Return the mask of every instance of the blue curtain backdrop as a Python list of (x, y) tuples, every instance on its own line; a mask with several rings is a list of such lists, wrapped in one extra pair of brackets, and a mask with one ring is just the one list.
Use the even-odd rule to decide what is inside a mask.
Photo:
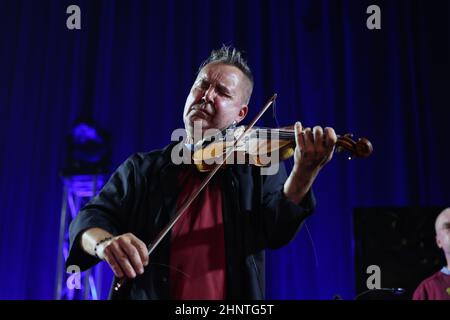
[[(279, 125), (289, 125), (300, 119), (305, 126), (333, 126), (338, 133), (350, 132), (370, 138), (375, 148), (372, 158), (349, 161), (338, 154), (323, 171), (315, 184), (318, 203), (317, 211), (294, 241), (280, 250), (268, 252), (267, 273), (267, 297), (277, 299), (331, 299), (335, 293), (349, 299), (355, 295), (353, 258), (352, 211), (355, 207), (384, 206), (443, 206), (449, 203), (449, 122), (450, 1), (330, 1), (324, 0), (230, 1), (64, 1), (1, 0), (0, 5), (0, 225), (0, 299), (53, 299), (62, 186), (59, 170), (63, 167), (66, 147), (65, 138), (74, 122), (79, 116), (90, 116), (110, 133), (113, 149), (111, 171), (134, 152), (159, 148), (168, 143), (173, 129), (181, 127), (183, 106), (199, 64), (211, 51), (223, 43), (232, 44), (246, 51), (249, 63), (254, 72), (256, 85), (251, 104), (251, 118), (274, 92), (278, 92), (277, 117)], [(367, 30), (367, 6), (376, 4), (381, 7), (382, 30)], [(73, 3), (81, 7), (81, 30), (68, 30), (66, 8)], [(275, 121), (270, 112), (260, 124), (275, 126)]]

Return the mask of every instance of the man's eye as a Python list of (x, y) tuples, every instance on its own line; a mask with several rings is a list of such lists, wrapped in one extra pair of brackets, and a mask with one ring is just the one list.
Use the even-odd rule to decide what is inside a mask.
[(209, 86), (210, 85), (206, 82), (201, 82), (199, 86), (199, 87), (203, 89), (207, 89)]

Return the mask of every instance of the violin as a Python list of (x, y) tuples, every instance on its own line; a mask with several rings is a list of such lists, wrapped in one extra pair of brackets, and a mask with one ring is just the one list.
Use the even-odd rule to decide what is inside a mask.
[[(211, 170), (215, 164), (222, 162), (225, 164), (249, 164), (262, 167), (266, 167), (276, 162), (283, 161), (293, 156), (296, 145), (295, 138), (295, 131), (294, 126), (279, 128), (268, 128), (254, 127), (247, 131), (245, 126), (241, 126), (236, 128), (228, 129), (226, 134), (223, 132), (217, 135), (204, 139), (196, 144), (192, 159), (197, 168), (201, 172), (206, 172)], [(352, 138), (352, 134), (348, 133), (341, 136), (338, 134), (335, 151), (336, 152), (348, 151), (350, 154), (349, 159), (356, 157), (367, 157), (372, 153), (373, 149), (371, 142), (365, 138), (360, 138), (355, 142)], [(232, 155), (226, 156), (227, 150), (232, 150)], [(236, 142), (242, 134), (242, 138), (237, 144)]]
[[(275, 93), (248, 126), (241, 126), (232, 131), (232, 135), (220, 135), (214, 139), (203, 140), (199, 142), (194, 150), (193, 159), (199, 171), (209, 171), (204, 179), (198, 189), (193, 192), (172, 217), (168, 223), (148, 246), (148, 254), (150, 255), (186, 211), (186, 210), (198, 196), (221, 167), (230, 162), (231, 155), (237, 156), (237, 160), (246, 163), (261, 166), (267, 166), (271, 164), (271, 161), (267, 162), (267, 155), (272, 160), (281, 161), (290, 157), (294, 154), (295, 146), (295, 132), (293, 127), (288, 127), (276, 129), (260, 128), (255, 128), (255, 124), (276, 99), (277, 95)], [(346, 134), (337, 138), (335, 151), (339, 152), (345, 150), (349, 151), (352, 156), (361, 157), (367, 157), (372, 153), (373, 149), (372, 144), (365, 138), (360, 138), (357, 142), (353, 141), (351, 134)], [(127, 278), (122, 278), (115, 281), (114, 290), (117, 291), (127, 283)]]

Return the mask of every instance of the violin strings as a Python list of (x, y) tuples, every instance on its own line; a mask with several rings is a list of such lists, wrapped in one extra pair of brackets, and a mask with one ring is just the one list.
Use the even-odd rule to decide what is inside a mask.
[(288, 140), (296, 138), (295, 137), (295, 132), (293, 131), (276, 129), (264, 128), (260, 128), (256, 129), (256, 135), (258, 138), (261, 133), (267, 135), (265, 136), (278, 135), (279, 138)]

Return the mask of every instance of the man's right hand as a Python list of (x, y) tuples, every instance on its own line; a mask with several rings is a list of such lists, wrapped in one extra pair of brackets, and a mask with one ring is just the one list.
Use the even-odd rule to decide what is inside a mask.
[(97, 254), (99, 258), (106, 261), (110, 266), (117, 277), (121, 278), (125, 276), (129, 278), (135, 278), (137, 274), (143, 274), (145, 265), (147, 267), (149, 259), (147, 247), (141, 240), (131, 233), (126, 233), (99, 245), (97, 249)]
[[(106, 261), (110, 266), (116, 277), (121, 278), (125, 277), (130, 278), (135, 278), (137, 274), (142, 274), (144, 271), (144, 266), (148, 266), (149, 260), (147, 246), (139, 239), (131, 233), (127, 233), (115, 237), (98, 245), (96, 253), (99, 258)], [(82, 237), (82, 247), (90, 254), (95, 255), (95, 244), (102, 239), (107, 237), (102, 229), (94, 228), (86, 231)]]

